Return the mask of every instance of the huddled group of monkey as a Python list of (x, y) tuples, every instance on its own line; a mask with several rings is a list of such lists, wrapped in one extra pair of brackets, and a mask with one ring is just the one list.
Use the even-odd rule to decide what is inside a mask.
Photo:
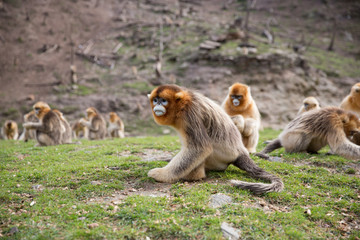
[[(261, 152), (256, 153), (261, 123), (260, 113), (252, 96), (249, 85), (236, 83), (231, 86), (221, 106), (210, 99), (199, 93), (176, 85), (162, 85), (156, 88), (148, 95), (154, 119), (157, 124), (173, 127), (177, 131), (181, 141), (182, 148), (165, 167), (152, 169), (148, 172), (148, 176), (153, 178), (157, 181), (171, 183), (181, 180), (193, 181), (205, 178), (207, 170), (225, 170), (231, 164), (246, 172), (252, 177), (270, 181), (270, 184), (260, 183), (255, 183), (232, 180), (232, 185), (244, 189), (248, 189), (257, 194), (282, 191), (284, 187), (283, 181), (278, 177), (257, 166), (250, 156), (250, 153), (265, 159), (270, 159), (268, 153), (282, 147), (289, 153), (303, 152), (316, 153), (325, 146), (329, 145), (332, 154), (337, 154), (349, 159), (360, 159), (360, 83), (355, 84), (351, 89), (350, 94), (344, 98), (339, 107), (327, 107), (321, 108), (317, 99), (313, 97), (306, 98), (297, 115), (284, 129), (276, 139), (271, 141)], [(25, 131), (19, 139), (34, 137), (40, 146), (67, 143), (71, 142), (71, 128), (61, 112), (52, 109), (44, 102), (39, 102), (34, 105), (34, 110), (25, 116)], [(90, 107), (86, 110), (88, 118), (80, 120), (72, 126), (76, 136), (82, 134), (90, 139), (103, 139), (106, 135), (106, 123), (104, 119), (95, 108)], [(109, 134), (113, 137), (124, 137), (124, 129), (122, 121), (113, 111), (110, 116)], [(2, 130), (8, 138), (17, 138), (17, 124), (7, 120)]]
[(55, 109), (51, 109), (47, 103), (40, 101), (35, 103), (32, 111), (24, 115), (23, 133), (19, 136), (17, 122), (10, 120), (5, 121), (1, 131), (2, 135), (4, 139), (22, 140), (26, 142), (30, 139), (35, 139), (37, 142), (37, 146), (46, 146), (62, 144), (71, 144), (74, 138), (81, 139), (97, 140), (106, 138), (108, 136), (114, 138), (124, 138), (124, 124), (120, 117), (114, 112), (109, 112), (109, 124), (108, 128), (104, 117), (93, 107), (86, 108), (86, 117), (78, 120), (71, 126), (61, 111)]

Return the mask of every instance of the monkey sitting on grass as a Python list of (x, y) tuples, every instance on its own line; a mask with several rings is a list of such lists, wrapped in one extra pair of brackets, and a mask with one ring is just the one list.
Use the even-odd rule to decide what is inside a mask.
[(258, 156), (266, 159), (270, 159), (267, 154), (279, 148), (284, 147), (286, 152), (291, 153), (302, 152), (317, 153), (322, 148), (329, 145), (333, 153), (351, 159), (360, 159), (360, 146), (353, 144), (348, 138), (360, 132), (360, 122), (356, 115), (336, 107), (328, 107), (315, 111), (305, 112), (290, 122), (280, 134), (278, 138), (269, 143), (261, 152), (256, 154)]

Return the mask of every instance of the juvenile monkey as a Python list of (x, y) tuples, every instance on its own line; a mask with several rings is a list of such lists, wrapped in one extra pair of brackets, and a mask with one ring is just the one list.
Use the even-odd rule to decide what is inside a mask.
[(231, 183), (235, 186), (244, 189), (248, 189), (257, 194), (275, 191), (278, 192), (282, 190), (284, 186), (282, 180), (276, 176), (269, 173), (256, 165), (249, 155), (242, 142), (240, 133), (231, 119), (220, 106), (204, 96), (196, 92), (174, 85), (163, 85), (154, 89), (149, 96), (149, 98), (155, 122), (161, 125), (167, 125), (173, 127), (179, 134), (182, 145), (180, 152), (163, 168), (156, 168), (149, 171), (148, 176), (153, 178), (157, 181), (172, 183), (182, 179), (195, 181), (206, 177), (205, 170), (225, 170), (231, 164), (245, 171), (255, 178), (271, 181), (271, 184), (245, 182), (233, 180)]
[(1, 130), (2, 135), (5, 140), (17, 140), (18, 138), (18, 126), (16, 122), (11, 120), (6, 120)]
[(244, 84), (236, 83), (229, 88), (228, 95), (223, 102), (222, 106), (227, 114), (230, 115), (242, 136), (243, 143), (247, 150), (251, 153), (255, 153), (259, 138), (259, 130), (261, 122), (260, 114), (256, 104), (251, 95), (250, 87)]
[(115, 137), (120, 138), (124, 138), (124, 126), (123, 122), (119, 116), (114, 112), (110, 112), (109, 117), (110, 115), (110, 121), (108, 129), (109, 135), (114, 138)]
[(107, 132), (105, 119), (102, 117), (94, 107), (89, 107), (86, 111), (88, 120), (82, 119), (79, 121), (81, 124), (89, 129), (89, 139), (91, 140), (104, 139), (106, 136)]
[[(24, 128), (22, 133), (20, 137), (19, 136), (19, 140), (23, 140), (26, 142), (30, 139), (36, 139), (36, 130), (32, 129), (28, 129)], [(24, 115), (24, 123), (33, 122), (39, 122), (39, 119), (37, 118), (34, 110), (33, 110), (28, 113)]]
[[(72, 126), (72, 130), (74, 134), (75, 138), (79, 139), (80, 138), (88, 139), (89, 132), (88, 128), (80, 123), (80, 120), (77, 120)], [(87, 121), (85, 120), (87, 119), (83, 118), (84, 121)]]
[(297, 114), (298, 115), (299, 115), (305, 112), (312, 110), (316, 110), (320, 109), (320, 105), (318, 101), (315, 97), (309, 96), (311, 97), (308, 97), (303, 100), (303, 104), (300, 108)]
[(353, 135), (360, 132), (360, 122), (356, 115), (335, 107), (327, 107), (319, 110), (306, 112), (298, 116), (288, 124), (278, 138), (269, 143), (261, 152), (256, 154), (258, 156), (266, 159), (270, 158), (267, 154), (279, 148), (284, 147), (287, 153), (304, 152), (315, 153), (325, 146), (329, 145), (333, 153), (340, 155), (346, 158), (355, 159), (360, 159), (360, 147), (352, 143), (348, 138)]
[(61, 121), (62, 130), (61, 143), (72, 143), (72, 130), (70, 126), (70, 125), (66, 119), (63, 115), (63, 113), (56, 109), (54, 109), (53, 112), (57, 114)]
[(37, 146), (42, 146), (57, 145), (62, 143), (62, 137), (63, 129), (62, 124), (60, 118), (57, 113), (51, 110), (48, 104), (40, 101), (34, 104), (33, 108), (37, 118), (39, 119), (39, 122), (28, 122), (23, 125), (27, 130), (32, 130), (30, 129), (36, 130), (36, 139), (38, 143)]
[(351, 91), (349, 95), (345, 97), (339, 107), (345, 110), (353, 112), (359, 117), (360, 117), (360, 83), (356, 83), (351, 89)]

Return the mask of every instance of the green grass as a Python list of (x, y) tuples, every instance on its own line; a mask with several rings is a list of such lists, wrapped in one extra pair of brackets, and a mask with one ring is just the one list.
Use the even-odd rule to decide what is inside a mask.
[[(241, 238), (248, 239), (331, 239), (348, 238), (356, 239), (360, 233), (355, 228), (360, 222), (360, 206), (359, 202), (360, 180), (356, 175), (347, 173), (347, 166), (359, 163), (336, 156), (325, 155), (327, 148), (316, 155), (302, 154), (286, 154), (282, 149), (275, 151), (272, 156), (282, 156), (283, 162), (270, 162), (254, 157), (255, 162), (263, 168), (282, 177), (286, 187), (283, 192), (256, 196), (247, 191), (234, 188), (227, 181), (231, 179), (254, 181), (243, 172), (232, 166), (223, 172), (209, 172), (206, 180), (193, 183), (181, 182), (169, 185), (157, 183), (146, 175), (151, 168), (165, 166), (167, 162), (157, 161), (143, 161), (149, 151), (177, 153), (180, 149), (180, 142), (177, 136), (164, 136), (160, 137), (142, 137), (97, 141), (82, 140), (82, 144), (52, 146), (48, 147), (34, 147), (35, 142), (0, 141), (0, 238), (7, 239), (146, 239), (222, 239), (221, 223), (225, 221), (241, 231)], [(233, 203), (217, 209), (209, 208), (209, 200), (212, 194), (223, 193), (233, 198)], [(170, 197), (152, 197), (132, 193), (134, 188), (139, 193), (146, 190), (165, 191)], [(277, 137), (278, 132), (266, 128), (262, 133), (258, 150), (264, 147), (263, 141)], [(112, 202), (106, 199), (120, 195), (124, 196), (117, 202)], [(9, 233), (14, 226), (20, 230), (14, 234)], [(97, 227), (91, 228), (91, 223), (98, 223)], [(40, 189), (34, 189), (40, 184)]]

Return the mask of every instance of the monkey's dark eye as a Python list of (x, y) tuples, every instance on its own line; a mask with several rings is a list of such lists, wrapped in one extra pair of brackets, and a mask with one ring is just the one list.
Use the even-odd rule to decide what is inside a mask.
[(162, 98), (161, 100), (161, 104), (165, 106), (168, 104), (168, 101)]
[(153, 104), (156, 105), (158, 103), (158, 99), (156, 98), (153, 99)]
[(360, 92), (360, 89), (357, 89), (355, 90), (357, 94), (358, 93)]
[(35, 110), (38, 111), (41, 109), (37, 107), (36, 106)]
[(231, 97), (230, 95), (231, 99), (241, 99), (244, 97), (241, 95), (231, 95)]

